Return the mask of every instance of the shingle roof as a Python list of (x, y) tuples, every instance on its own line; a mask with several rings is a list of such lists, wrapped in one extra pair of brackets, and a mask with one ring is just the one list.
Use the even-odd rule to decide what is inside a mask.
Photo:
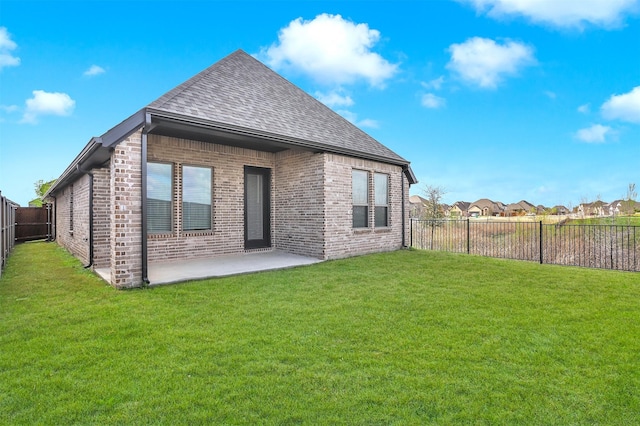
[(147, 106), (152, 109), (244, 128), (268, 134), (276, 134), (289, 138), (309, 141), (324, 149), (337, 149), (364, 153), (403, 163), (408, 162), (320, 102), (242, 50), (238, 50), (176, 87)]

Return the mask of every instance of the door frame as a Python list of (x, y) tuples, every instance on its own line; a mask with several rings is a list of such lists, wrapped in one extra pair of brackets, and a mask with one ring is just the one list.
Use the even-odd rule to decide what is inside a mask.
[[(271, 169), (251, 166), (244, 166), (244, 245), (245, 249), (271, 248)], [(263, 187), (263, 239), (248, 240), (248, 199), (247, 176), (250, 174), (262, 175)]]

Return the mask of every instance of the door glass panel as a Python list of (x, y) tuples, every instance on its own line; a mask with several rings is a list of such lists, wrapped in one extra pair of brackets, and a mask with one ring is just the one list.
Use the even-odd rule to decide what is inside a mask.
[(262, 240), (264, 237), (264, 231), (263, 226), (264, 220), (263, 213), (264, 211), (263, 176), (259, 174), (249, 174), (247, 176), (247, 240)]

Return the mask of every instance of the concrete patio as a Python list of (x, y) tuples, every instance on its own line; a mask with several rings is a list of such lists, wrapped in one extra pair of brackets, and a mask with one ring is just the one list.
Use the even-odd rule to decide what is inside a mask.
[[(257, 252), (220, 256), (209, 258), (184, 260), (171, 262), (149, 263), (148, 268), (148, 277), (151, 285), (164, 284), (193, 280), (215, 277), (219, 277), (288, 268), (317, 263), (323, 261), (319, 259), (296, 255), (277, 250)], [(109, 283), (110, 280), (110, 269), (105, 268), (94, 271)]]

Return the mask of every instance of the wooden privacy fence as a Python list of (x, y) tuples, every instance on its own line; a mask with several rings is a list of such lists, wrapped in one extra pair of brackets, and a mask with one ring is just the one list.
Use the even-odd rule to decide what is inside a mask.
[(499, 222), (460, 220), (411, 220), (411, 247), (421, 249), (465, 253), (492, 257), (534, 261), (544, 263), (630, 271), (640, 272), (640, 226), (622, 225), (564, 225), (552, 224), (546, 225), (541, 222)]
[(15, 242), (15, 213), (18, 205), (5, 197), (0, 193), (0, 275), (1, 277), (6, 261), (6, 260), (14, 246)]
[(46, 204), (41, 207), (18, 207), (16, 211), (15, 238), (16, 242), (22, 242), (46, 239), (51, 240), (52, 214), (52, 208), (50, 204)]

